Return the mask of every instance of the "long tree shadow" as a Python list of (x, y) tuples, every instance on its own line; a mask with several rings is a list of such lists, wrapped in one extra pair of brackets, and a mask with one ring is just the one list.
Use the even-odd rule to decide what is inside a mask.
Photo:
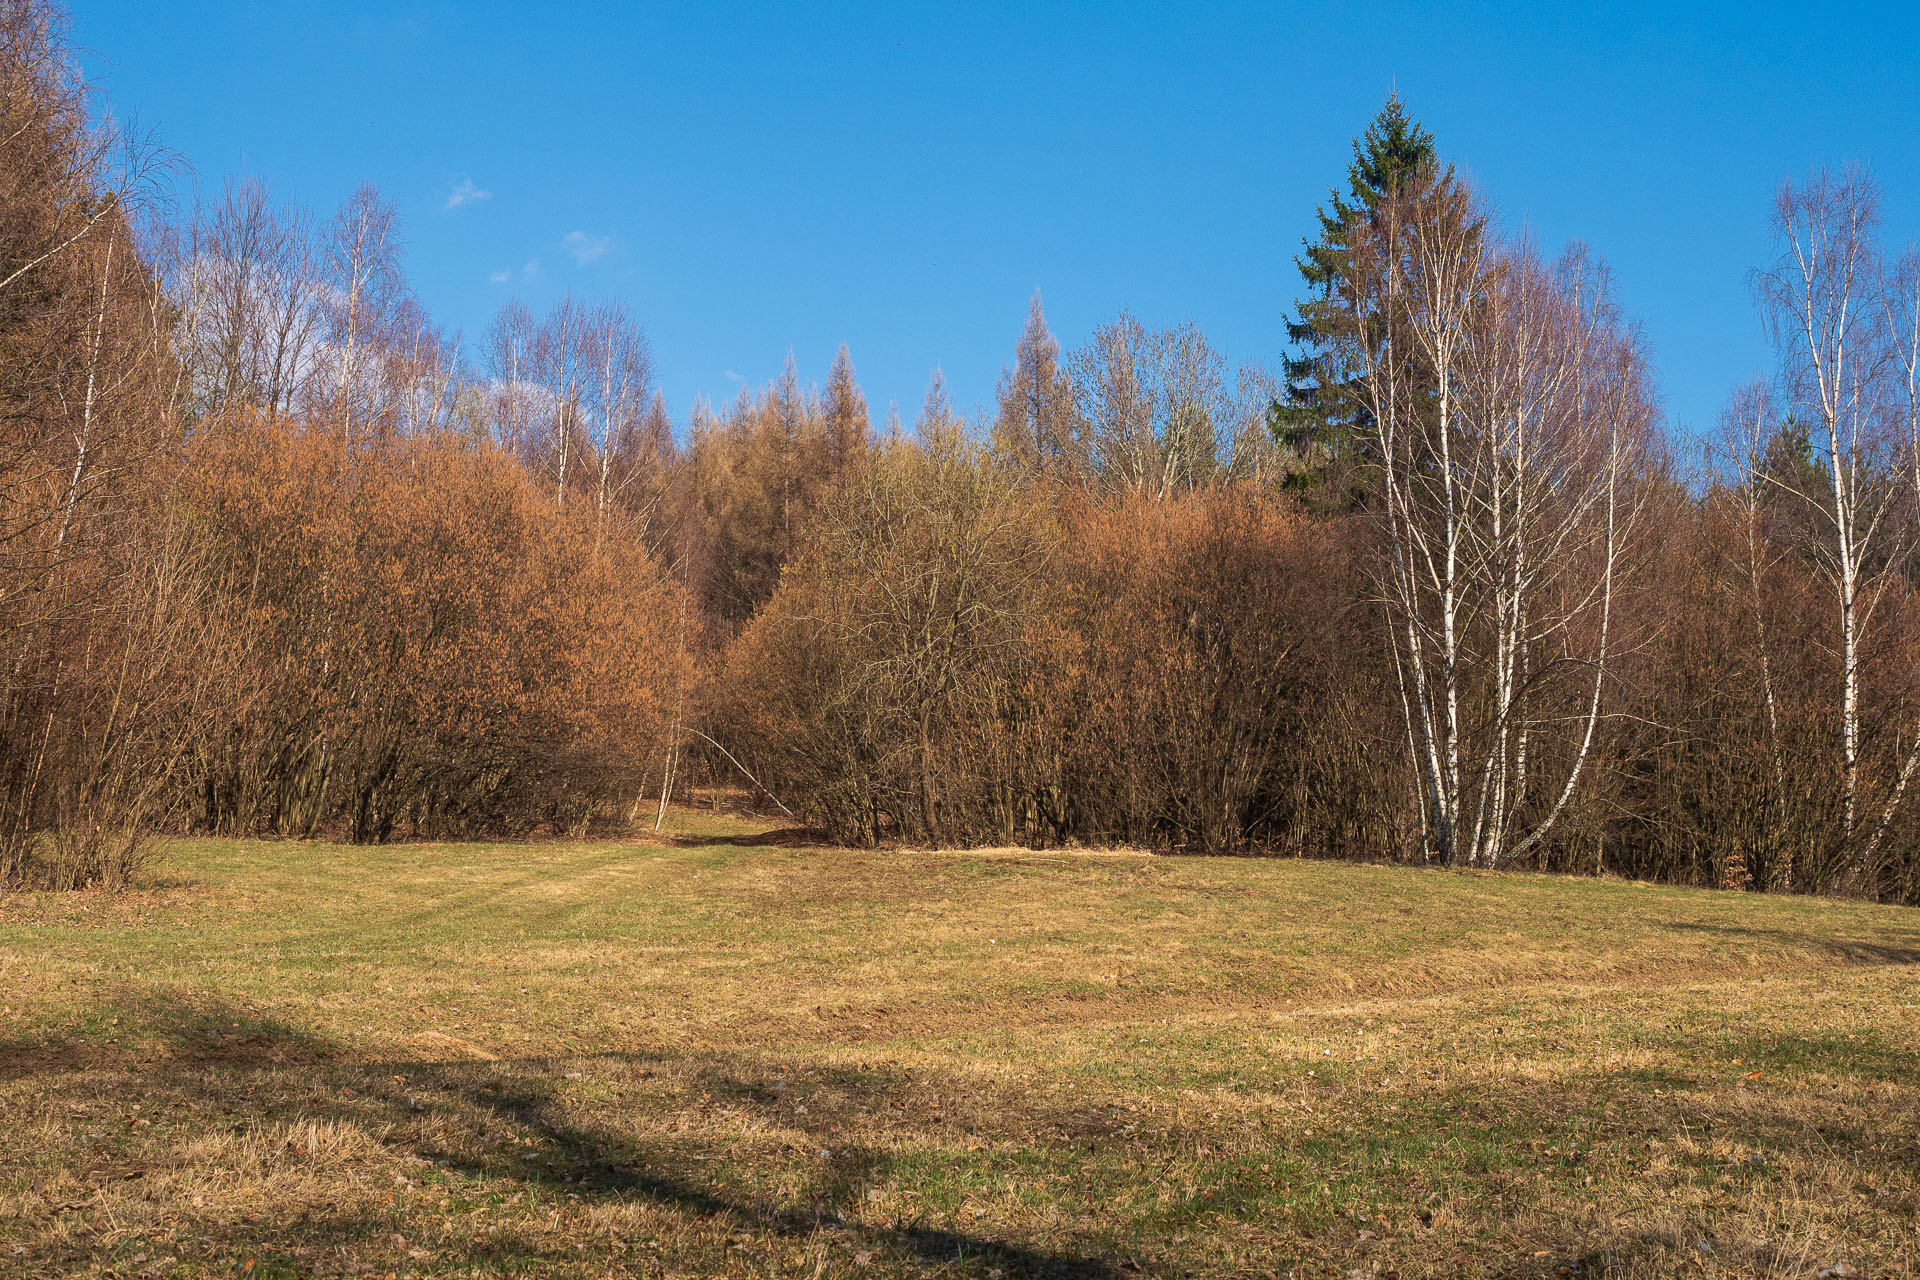
[(125, 996), (95, 1008), (82, 1025), (0, 1039), (0, 1083), (80, 1071), (115, 1069), (194, 1071), (219, 1068), (249, 1069), (328, 1061), (340, 1052), (331, 1041), (289, 1023), (221, 1002), (173, 994), (162, 997), (148, 994)]
[[(1104, 1280), (1127, 1274), (1110, 1258), (1044, 1249), (911, 1221), (885, 1228), (853, 1223), (842, 1214), (858, 1191), (884, 1173), (888, 1159), (868, 1146), (844, 1143), (829, 1120), (808, 1127), (816, 1140), (837, 1143), (816, 1187), (816, 1208), (806, 1209), (718, 1192), (691, 1170), (625, 1137), (570, 1120), (555, 1090), (556, 1062), (522, 1059), (511, 1064), (433, 1063), (388, 1064), (394, 1074), (405, 1073), (408, 1090), (429, 1088), (538, 1137), (538, 1160), (451, 1161), (466, 1172), (548, 1186), (558, 1173), (564, 1187), (609, 1197), (640, 1196), (685, 1212), (726, 1219), (742, 1227), (792, 1237), (810, 1237), (828, 1226), (856, 1235), (870, 1248), (910, 1255), (934, 1264), (962, 1262), (1008, 1277), (1048, 1277), (1057, 1280)], [(706, 1085), (734, 1100), (770, 1110), (778, 1100), (759, 1080), (710, 1070), (701, 1077)], [(815, 1071), (816, 1083), (855, 1096), (888, 1088), (888, 1082), (871, 1071)], [(597, 1060), (632, 1067), (665, 1065), (667, 1059), (634, 1055), (601, 1055)]]
[(1920, 946), (1901, 946), (1869, 941), (1826, 937), (1802, 931), (1698, 922), (1669, 921), (1664, 926), (1677, 931), (1714, 934), (1727, 937), (1749, 938), (1821, 951), (1835, 958), (1860, 964), (1903, 965), (1920, 965)]
[[(1127, 1274), (1110, 1258), (1093, 1253), (971, 1233), (913, 1215), (884, 1225), (854, 1212), (864, 1192), (887, 1177), (892, 1157), (843, 1133), (849, 1114), (902, 1084), (882, 1071), (814, 1071), (819, 1088), (842, 1097), (843, 1107), (825, 1107), (807, 1132), (832, 1158), (811, 1163), (803, 1200), (730, 1190), (715, 1180), (715, 1153), (697, 1139), (681, 1144), (596, 1125), (581, 1116), (565, 1082), (585, 1069), (630, 1079), (671, 1077), (793, 1129), (777, 1087), (720, 1057), (694, 1059), (663, 1053), (478, 1060), (364, 1059), (298, 1026), (213, 999), (134, 993), (98, 1006), (76, 1025), (0, 1042), (0, 1080), (78, 1108), (63, 1166), (89, 1180), (174, 1176), (179, 1169), (126, 1120), (131, 1109), (202, 1136), (253, 1134), (276, 1160), (304, 1125), (362, 1134), (409, 1167), (434, 1165), (478, 1187), (510, 1184), (550, 1204), (649, 1204), (730, 1234), (740, 1232), (934, 1267), (940, 1274), (1102, 1280)], [(194, 1222), (200, 1245), (224, 1260), (245, 1257), (308, 1273), (322, 1260), (392, 1253), (395, 1219), (355, 1205), (307, 1205), (295, 1217), (278, 1211), (233, 1222), (211, 1214)], [(534, 1232), (507, 1224), (503, 1232), (453, 1248), (467, 1264), (512, 1268), (539, 1260), (576, 1267), (581, 1259)], [(90, 1265), (102, 1261), (67, 1238), (68, 1260)], [(436, 1139), (422, 1120), (446, 1122)], [(112, 1131), (102, 1136), (77, 1132), (97, 1125)], [(141, 1241), (125, 1235), (126, 1255)]]
[[(255, 1217), (178, 1207), (207, 1263), (259, 1259), (255, 1277), (357, 1267), (406, 1268), (410, 1250), (431, 1242), (438, 1266), (573, 1274), (585, 1265), (571, 1231), (639, 1207), (639, 1233), (661, 1242), (661, 1270), (739, 1274), (726, 1240), (751, 1238), (798, 1275), (830, 1255), (843, 1275), (890, 1266), (892, 1274), (1116, 1280), (1153, 1270), (1126, 1258), (1126, 1236), (1062, 1237), (966, 1230), (956, 1209), (919, 1209), (883, 1189), (924, 1176), (925, 1164), (973, 1139), (1018, 1153), (1030, 1183), (1106, 1161), (1132, 1128), (1115, 1094), (1079, 1099), (887, 1064), (837, 1065), (750, 1049), (456, 1059), (429, 1040), (423, 1056), (361, 1057), (291, 1024), (208, 999), (137, 995), (97, 1010), (87, 1025), (27, 1044), (33, 1070), (9, 1076), (24, 1091), (48, 1076), (46, 1099), (92, 1106), (80, 1129), (118, 1112), (122, 1126), (101, 1151), (75, 1141), (56, 1158), (94, 1184), (92, 1204), (110, 1210), (117, 1178), (152, 1175), (163, 1193), (179, 1159), (125, 1127), (124, 1112), (136, 1100), (202, 1150), (224, 1186), (249, 1177), (290, 1189), (307, 1166), (285, 1152), (312, 1125), (347, 1133), (356, 1145), (336, 1174), (339, 1200), (280, 1190)], [(1219, 1165), (1175, 1218), (1114, 1216), (1148, 1237), (1203, 1222), (1241, 1220), (1325, 1258), (1357, 1257), (1364, 1238), (1332, 1208), (1274, 1194), (1283, 1166), (1296, 1185), (1350, 1179), (1387, 1195), (1368, 1143), (1385, 1142), (1409, 1160), (1447, 1161), (1447, 1181), (1467, 1186), (1525, 1164), (1560, 1180), (1531, 1190), (1542, 1214), (1577, 1206), (1583, 1163), (1531, 1164), (1510, 1154), (1581, 1131), (1581, 1159), (1644, 1159), (1645, 1140), (1682, 1130), (1730, 1135), (1754, 1154), (1689, 1153), (1687, 1174), (1752, 1189), (1789, 1176), (1790, 1163), (1846, 1153), (1861, 1174), (1905, 1196), (1920, 1149), (1905, 1122), (1857, 1119), (1838, 1103), (1809, 1110), (1807, 1092), (1785, 1077), (1725, 1096), (1706, 1089), (1727, 1053), (1675, 1035), (1696, 1060), (1662, 1091), (1605, 1071), (1571, 1079), (1504, 1080), (1405, 1094), (1338, 1133), (1247, 1132), (1266, 1164)], [(1554, 1232), (1546, 1255), (1486, 1261), (1485, 1275), (1652, 1274), (1693, 1247), (1593, 1219)], [(1766, 1030), (1769, 1062), (1909, 1085), (1917, 1068), (1910, 1049), (1882, 1043), (1788, 1043)], [(159, 1232), (92, 1236), (49, 1229), (28, 1239), (71, 1250), (74, 1270), (126, 1263)], [(1159, 1152), (1189, 1151), (1218, 1137), (1201, 1122), (1164, 1117), (1153, 1143)], [(490, 1214), (486, 1237), (436, 1228), (468, 1204), (526, 1206)], [(218, 1144), (232, 1136), (272, 1156), (265, 1168)], [(381, 1205), (363, 1190), (388, 1180), (409, 1189)], [(994, 1156), (967, 1170), (975, 1187), (993, 1185)], [(123, 1045), (86, 1050), (103, 1020)], [(1461, 1168), (1452, 1149), (1477, 1151), (1486, 1168)], [(21, 1042), (7, 1043), (0, 1062), (17, 1060)], [(700, 1116), (723, 1113), (717, 1134)], [(565, 1229), (541, 1229), (550, 1211)]]

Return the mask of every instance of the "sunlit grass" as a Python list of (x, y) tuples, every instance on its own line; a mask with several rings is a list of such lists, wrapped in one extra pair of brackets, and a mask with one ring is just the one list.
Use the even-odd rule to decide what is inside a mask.
[(0, 910), (0, 1266), (37, 1274), (185, 1274), (252, 1265), (251, 1274), (1072, 1275), (1805, 1275), (1844, 1259), (1863, 1275), (1909, 1275), (1920, 1247), (1920, 913), (1860, 904), (1696, 892), (1620, 883), (1291, 862), (1152, 858), (1138, 853), (880, 852), (755, 845), (737, 822), (676, 812), (669, 836), (624, 843), (352, 847), (297, 843), (185, 841), (134, 895), (15, 897)]

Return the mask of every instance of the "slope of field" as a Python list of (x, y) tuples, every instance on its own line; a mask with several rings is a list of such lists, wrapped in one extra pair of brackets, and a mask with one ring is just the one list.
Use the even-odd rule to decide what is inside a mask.
[(1920, 1251), (1920, 913), (1858, 904), (1684, 891), (1621, 883), (1272, 861), (1155, 858), (1131, 853), (855, 852), (804, 847), (691, 817), (682, 835), (654, 842), (362, 848), (296, 843), (188, 841), (132, 896), (21, 896), (0, 903), (0, 1267), (26, 1274), (897, 1276), (1784, 1276), (1913, 1274)]

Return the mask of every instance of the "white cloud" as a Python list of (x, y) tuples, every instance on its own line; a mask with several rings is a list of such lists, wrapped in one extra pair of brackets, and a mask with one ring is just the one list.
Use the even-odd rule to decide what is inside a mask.
[(519, 269), (503, 268), (490, 272), (488, 278), (493, 284), (505, 284), (516, 278), (531, 281), (539, 278), (542, 272), (541, 258), (535, 257), (530, 259)]
[(612, 240), (610, 236), (594, 236), (580, 230), (576, 230), (567, 234), (562, 243), (564, 248), (581, 264), (589, 263), (603, 256), (611, 246)]
[(449, 210), (456, 209), (465, 205), (490, 199), (492, 195), (491, 191), (479, 188), (470, 178), (464, 178), (453, 187), (446, 201), (445, 208)]

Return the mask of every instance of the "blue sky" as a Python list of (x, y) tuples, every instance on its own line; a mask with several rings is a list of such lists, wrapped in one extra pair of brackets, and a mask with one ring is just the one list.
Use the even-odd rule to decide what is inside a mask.
[(325, 213), (363, 179), (395, 199), (406, 222), (410, 277), (435, 316), (476, 344), (494, 310), (514, 293), (539, 309), (563, 292), (620, 298), (649, 330), (659, 383), (679, 419), (699, 395), (720, 402), (775, 375), (790, 347), (806, 379), (823, 382), (835, 348), (846, 341), (878, 418), (893, 399), (910, 421), (938, 363), (960, 407), (988, 403), (1037, 286), (1061, 342), (1071, 347), (1125, 305), (1153, 325), (1193, 319), (1235, 360), (1278, 364), (1298, 279), (1291, 261), (1327, 188), (1343, 175), (1350, 141), (1393, 86), (1502, 212), (1549, 247), (1582, 237), (1612, 265), (1625, 308), (1645, 326), (1674, 425), (1709, 425), (1728, 391), (1771, 364), (1744, 279), (1767, 255), (1768, 200), (1781, 179), (1821, 163), (1865, 159), (1882, 180), (1890, 242), (1920, 237), (1920, 4), (1334, 4), (692, 5), (72, 0), (74, 33), (111, 98), (190, 160), (203, 187), (243, 170)]

